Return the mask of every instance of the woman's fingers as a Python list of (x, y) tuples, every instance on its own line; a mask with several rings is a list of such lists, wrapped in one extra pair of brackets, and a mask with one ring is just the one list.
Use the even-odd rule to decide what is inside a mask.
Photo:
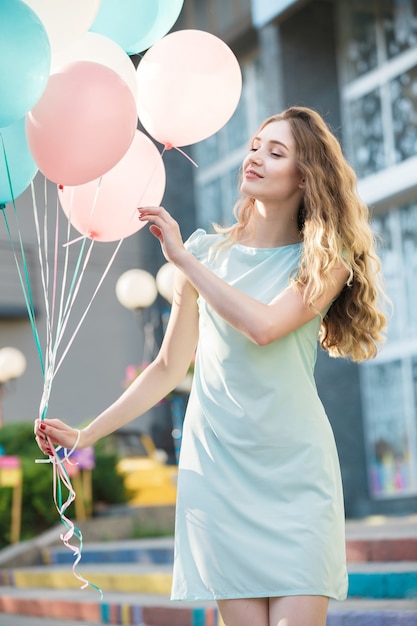
[(163, 207), (143, 207), (138, 210), (140, 220), (145, 221), (152, 222), (150, 228), (150, 232), (160, 241), (164, 255), (168, 261), (175, 262), (176, 257), (184, 248), (184, 246), (180, 230), (179, 225)]
[(47, 455), (51, 455), (53, 452), (51, 446), (51, 445), (47, 439), (40, 437), (36, 436), (35, 438), (38, 445), (38, 446), (43, 453)]
[(154, 224), (152, 224), (149, 228), (150, 231), (162, 244), (163, 240), (163, 233), (160, 227), (159, 227)]
[(167, 211), (163, 207), (157, 206), (149, 206), (143, 207), (138, 208), (139, 220), (146, 220), (151, 218), (153, 219), (157, 218), (162, 219), (170, 217)]
[(59, 419), (46, 420), (36, 420), (35, 425), (35, 434), (38, 445), (44, 453), (48, 454), (50, 449), (51, 445), (58, 445), (68, 449), (72, 448), (77, 438), (77, 430), (67, 425)]
[(178, 224), (166, 210), (162, 207), (158, 206), (159, 207), (142, 207), (138, 209), (139, 219), (142, 221), (151, 221), (161, 226), (173, 226), (178, 228)]

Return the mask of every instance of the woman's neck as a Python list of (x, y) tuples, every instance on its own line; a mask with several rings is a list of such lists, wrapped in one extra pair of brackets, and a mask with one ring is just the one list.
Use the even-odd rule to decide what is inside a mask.
[(299, 231), (297, 221), (294, 219), (287, 220), (281, 219), (276, 215), (271, 218), (264, 216), (260, 216), (255, 214), (251, 218), (239, 237), (239, 242), (250, 247), (265, 248), (272, 248), (302, 242), (302, 237)]

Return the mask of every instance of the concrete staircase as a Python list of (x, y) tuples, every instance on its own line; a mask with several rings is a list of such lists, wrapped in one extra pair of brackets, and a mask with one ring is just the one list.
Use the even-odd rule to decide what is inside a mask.
[[(81, 583), (72, 573), (73, 556), (69, 550), (56, 544), (52, 533), (50, 540), (38, 550), (41, 557), (36, 565), (21, 566), (0, 552), (0, 626), (4, 626), (1, 616), (12, 615), (28, 615), (45, 619), (45, 626), (54, 618), (59, 625), (71, 620), (91, 626), (97, 624), (116, 624), (156, 626), (221, 626), (215, 603), (210, 602), (180, 603), (168, 601), (174, 547), (172, 538), (145, 540), (125, 540), (102, 542), (86, 542), (83, 547), (82, 558), (77, 570), (82, 576), (103, 591), (103, 601), (95, 588), (80, 589)], [(400, 518), (369, 518), (365, 520), (348, 522), (346, 534), (349, 569), (349, 599), (342, 603), (331, 601), (327, 626), (417, 626), (417, 516)]]

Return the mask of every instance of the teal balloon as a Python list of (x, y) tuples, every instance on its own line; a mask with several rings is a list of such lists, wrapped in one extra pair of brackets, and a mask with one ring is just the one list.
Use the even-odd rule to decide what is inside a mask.
[(36, 103), (42, 95), (49, 77), (51, 58), (49, 38), (41, 21), (34, 11), (21, 0), (0, 0), (0, 127), (5, 127), (23, 117)]
[(89, 30), (103, 35), (114, 41), (129, 54), (135, 54), (146, 50), (168, 33), (180, 14), (184, 0), (102, 0), (97, 16)]
[(0, 204), (5, 204), (13, 200), (23, 193), (33, 179), (37, 172), (38, 168), (33, 159), (27, 143), (25, 127), (25, 117), (7, 127), (0, 128)]

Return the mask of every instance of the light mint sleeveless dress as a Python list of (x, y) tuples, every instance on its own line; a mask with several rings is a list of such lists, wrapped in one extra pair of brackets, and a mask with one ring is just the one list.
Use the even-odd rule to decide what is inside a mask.
[[(342, 600), (347, 595), (343, 498), (339, 463), (332, 430), (317, 392), (313, 375), (320, 322), (318, 317), (287, 336), (266, 346), (258, 346), (228, 324), (200, 297), (198, 301), (200, 317), (200, 332), (193, 385), (185, 417), (179, 467), (172, 600), (226, 599), (294, 595), (322, 595)], [(237, 289), (265, 303), (269, 302), (287, 286), (299, 263), (301, 243), (270, 249), (259, 249), (236, 244), (220, 250), (212, 246), (223, 239), (223, 235), (209, 235), (199, 228), (188, 240), (187, 248), (206, 266)]]

